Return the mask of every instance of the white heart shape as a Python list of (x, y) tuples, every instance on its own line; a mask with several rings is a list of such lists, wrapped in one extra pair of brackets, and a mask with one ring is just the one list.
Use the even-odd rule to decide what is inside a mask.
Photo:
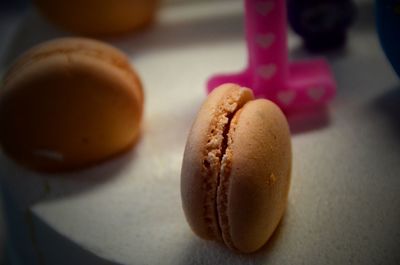
[(291, 104), (295, 98), (296, 94), (297, 93), (293, 90), (282, 90), (284, 91), (280, 91), (277, 96), (278, 100), (286, 106)]
[(260, 47), (264, 48), (268, 48), (275, 40), (275, 35), (271, 33), (269, 34), (261, 34), (257, 36), (256, 37), (256, 42)]
[(307, 91), (308, 94), (313, 100), (318, 101), (322, 98), (325, 93), (325, 89), (322, 87), (316, 86), (318, 87), (310, 87)]
[(269, 64), (267, 65), (261, 66), (257, 69), (257, 73), (263, 78), (265, 79), (269, 79), (275, 75), (277, 68), (275, 64)]
[(266, 2), (260, 2), (256, 4), (256, 12), (261, 15), (264, 16), (268, 15), (268, 13), (270, 13), (274, 7), (274, 2), (270, 1)]

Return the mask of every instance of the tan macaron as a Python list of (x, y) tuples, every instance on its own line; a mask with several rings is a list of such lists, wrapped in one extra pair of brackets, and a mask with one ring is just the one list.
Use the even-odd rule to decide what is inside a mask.
[(139, 134), (143, 107), (143, 94), (141, 82), (124, 54), (107, 44), (94, 40), (79, 38), (64, 38), (43, 43), (33, 48), (21, 56), (5, 75), (3, 85), (0, 91), (0, 144), (4, 151), (17, 161), (31, 168), (48, 171), (55, 171), (73, 169), (93, 164), (126, 150), (135, 142)]
[(159, 0), (119, 0), (115, 1), (105, 0), (83, 0), (79, 1), (61, 0), (34, 0), (33, 2), (41, 13), (52, 22), (61, 27), (67, 30), (83, 34), (96, 35), (106, 35), (124, 33), (144, 27), (152, 21), (155, 15)]
[(277, 106), (270, 101), (263, 99), (254, 100), (251, 90), (231, 84), (226, 84), (217, 88), (210, 94), (200, 110), (189, 135), (184, 154), (181, 176), (181, 192), (183, 208), (188, 222), (193, 231), (201, 238), (221, 241), (234, 250), (246, 253), (254, 252), (263, 246), (273, 233), (283, 215), (286, 207), (291, 173), (291, 144), (289, 128), (285, 116)]

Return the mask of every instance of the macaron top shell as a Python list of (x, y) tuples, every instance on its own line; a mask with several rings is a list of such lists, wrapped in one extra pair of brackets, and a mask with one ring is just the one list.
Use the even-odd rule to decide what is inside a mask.
[[(52, 58), (55, 56), (62, 56), (67, 59), (69, 63), (79, 64), (79, 58), (93, 59), (96, 60), (96, 64), (101, 64), (113, 67), (121, 72), (128, 81), (132, 82), (135, 87), (139, 87), (141, 89), (132, 89), (137, 95), (138, 99), (143, 101), (143, 91), (141, 88), (140, 80), (132, 66), (127, 59), (126, 55), (117, 49), (105, 43), (87, 38), (74, 38), (59, 38), (42, 43), (30, 49), (21, 55), (14, 63), (7, 72), (4, 78), (4, 84), (2, 89), (3, 93), (7, 88), (13, 86), (7, 86), (8, 80), (13, 80), (18, 76), (22, 76), (20, 71), (29, 69), (32, 65), (36, 67), (35, 63)], [(65, 64), (60, 66), (65, 68)]]
[(17, 161), (28, 167), (43, 171), (57, 171), (74, 169), (95, 164), (127, 149), (135, 142), (139, 134), (140, 123), (143, 110), (143, 93), (140, 81), (125, 55), (109, 45), (97, 41), (80, 38), (65, 38), (44, 43), (32, 49), (20, 57), (5, 76), (3, 87), (0, 91), (0, 143), (4, 151)]
[(183, 208), (189, 224), (193, 231), (202, 238), (221, 241), (234, 250), (247, 253), (256, 251), (266, 243), (279, 223), (286, 207), (291, 171), (291, 145), (289, 128), (285, 116), (277, 106), (270, 101), (262, 99), (254, 100), (250, 90), (231, 84), (227, 84), (214, 89), (201, 108), (189, 134), (183, 160), (181, 176), (181, 188)]

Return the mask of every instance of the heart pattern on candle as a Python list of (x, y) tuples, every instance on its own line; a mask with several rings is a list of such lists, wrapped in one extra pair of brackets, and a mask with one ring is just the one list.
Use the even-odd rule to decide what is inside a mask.
[(261, 66), (257, 69), (257, 73), (263, 78), (265, 79), (269, 79), (275, 75), (277, 68), (275, 64), (270, 64)]
[(325, 93), (325, 89), (322, 87), (319, 86), (315, 87), (310, 87), (307, 91), (308, 94), (313, 100), (318, 101), (322, 98)]
[(261, 15), (264, 16), (268, 15), (272, 10), (274, 7), (274, 2), (270, 1), (266, 2), (260, 2), (256, 4), (256, 12)]
[(296, 94), (297, 93), (293, 90), (281, 90), (277, 95), (278, 100), (282, 103), (287, 106), (291, 104), (295, 98)]
[(256, 37), (256, 42), (260, 47), (264, 48), (268, 48), (275, 40), (275, 35), (271, 33), (269, 34), (261, 34)]

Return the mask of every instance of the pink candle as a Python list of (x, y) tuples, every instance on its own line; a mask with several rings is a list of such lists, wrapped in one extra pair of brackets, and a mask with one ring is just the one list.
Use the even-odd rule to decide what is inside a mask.
[(245, 0), (245, 10), (246, 42), (248, 50), (248, 64), (246, 69), (242, 72), (234, 74), (215, 76), (208, 81), (208, 92), (222, 83), (235, 83), (253, 89), (254, 93), (257, 97), (263, 97), (274, 101), (285, 111), (296, 110), (324, 105), (333, 98), (336, 88), (335, 82), (329, 66), (325, 60), (321, 59), (301, 61), (288, 64), (287, 35), (286, 1), (282, 0)]

